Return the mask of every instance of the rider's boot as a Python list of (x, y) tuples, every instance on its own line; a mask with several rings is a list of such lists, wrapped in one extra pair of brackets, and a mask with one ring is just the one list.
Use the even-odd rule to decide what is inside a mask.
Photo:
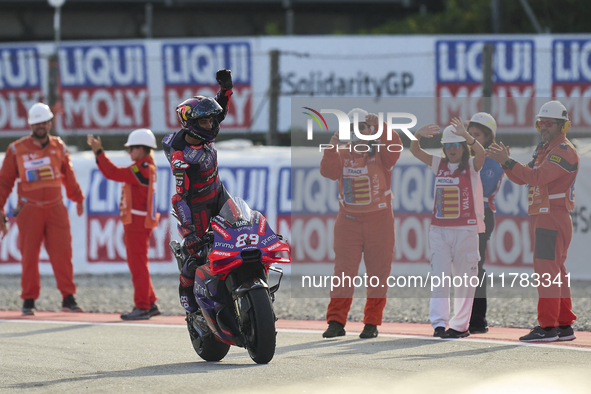
[(198, 312), (199, 308), (194, 295), (193, 290), (194, 279), (190, 279), (185, 277), (184, 275), (180, 275), (179, 293), (181, 306), (183, 307), (186, 312), (191, 313)]

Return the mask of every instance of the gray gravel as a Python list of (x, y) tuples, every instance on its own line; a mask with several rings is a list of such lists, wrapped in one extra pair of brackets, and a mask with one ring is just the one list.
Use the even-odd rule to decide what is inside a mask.
[[(79, 304), (86, 312), (103, 313), (118, 313), (129, 312), (133, 307), (133, 290), (130, 274), (111, 274), (109, 275), (78, 275), (74, 278), (78, 288), (76, 298)], [(284, 277), (280, 290), (276, 295), (275, 307), (278, 317), (282, 319), (309, 320), (324, 320), (328, 301), (328, 289), (315, 289), (304, 292), (300, 289), (291, 289), (289, 277)], [(507, 294), (496, 293), (489, 290), (489, 297), (493, 296), (498, 298), (489, 298), (488, 321), (490, 326), (530, 328), (536, 325), (536, 310), (537, 300), (535, 291), (507, 298)], [(384, 315), (384, 322), (405, 322), (428, 323), (428, 315), (429, 299), (427, 291), (396, 290), (390, 289)], [(163, 315), (185, 315), (178, 301), (178, 275), (173, 274), (152, 275), (153, 285), (159, 299), (157, 303)], [(572, 288), (574, 311), (579, 316), (573, 327), (580, 331), (591, 331), (591, 281), (573, 281)], [(0, 310), (20, 310), (22, 306), (20, 295), (20, 275), (1, 275), (0, 280)], [(61, 307), (61, 294), (57, 291), (54, 276), (42, 276), (42, 286), (40, 298), (36, 302), (37, 311), (59, 311)], [(363, 321), (364, 298), (354, 298), (349, 316), (349, 321)], [(357, 291), (356, 296), (363, 297), (363, 291)]]

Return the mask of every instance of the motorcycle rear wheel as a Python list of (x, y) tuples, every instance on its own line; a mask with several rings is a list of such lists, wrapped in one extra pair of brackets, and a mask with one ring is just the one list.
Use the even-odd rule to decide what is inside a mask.
[(193, 347), (197, 354), (205, 361), (219, 361), (224, 358), (230, 349), (230, 345), (224, 343), (219, 341), (210, 333), (204, 337), (200, 337), (196, 331), (192, 327), (190, 322), (187, 322), (188, 329)]
[(252, 290), (247, 293), (251, 307), (249, 311), (250, 323), (246, 333), (247, 341), (247, 349), (252, 360), (259, 364), (265, 364), (271, 361), (274, 355), (276, 346), (276, 342), (275, 319), (271, 302), (267, 289), (263, 288), (258, 288)]

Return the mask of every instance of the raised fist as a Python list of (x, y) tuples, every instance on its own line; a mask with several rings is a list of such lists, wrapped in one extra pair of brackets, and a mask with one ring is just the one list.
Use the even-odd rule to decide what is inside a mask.
[(231, 70), (223, 69), (217, 71), (216, 75), (216, 79), (221, 88), (225, 89), (226, 90), (232, 89), (233, 85), (231, 74)]

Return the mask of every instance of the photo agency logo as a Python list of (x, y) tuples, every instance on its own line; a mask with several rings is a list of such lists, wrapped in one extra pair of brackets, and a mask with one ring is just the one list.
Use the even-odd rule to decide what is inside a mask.
[[(386, 149), (391, 152), (400, 152), (403, 148), (402, 144), (392, 143), (393, 130), (399, 130), (412, 140), (417, 140), (409, 130), (417, 124), (417, 120), (416, 116), (410, 113), (402, 112), (387, 112), (385, 126), (384, 128), (384, 113), (379, 111), (378, 116), (378, 124), (377, 128), (374, 127), (373, 133), (367, 134), (363, 134), (364, 127), (360, 131), (359, 124), (359, 112), (354, 112), (352, 120), (345, 112), (334, 109), (321, 109), (320, 112), (309, 107), (301, 107), (311, 112), (302, 112), (312, 118), (307, 120), (307, 140), (313, 140), (314, 129), (314, 120), (319, 126), (321, 131), (329, 131), (326, 120), (321, 114), (331, 114), (336, 115), (339, 126), (338, 132), (339, 140), (342, 144), (319, 144), (319, 151), (321, 152), (325, 149), (332, 149), (354, 151), (358, 153), (368, 152), (374, 149), (378, 152), (382, 149)], [(411, 121), (403, 124), (395, 121), (400, 119), (406, 119)], [(384, 140), (383, 136), (385, 127), (386, 131)]]

